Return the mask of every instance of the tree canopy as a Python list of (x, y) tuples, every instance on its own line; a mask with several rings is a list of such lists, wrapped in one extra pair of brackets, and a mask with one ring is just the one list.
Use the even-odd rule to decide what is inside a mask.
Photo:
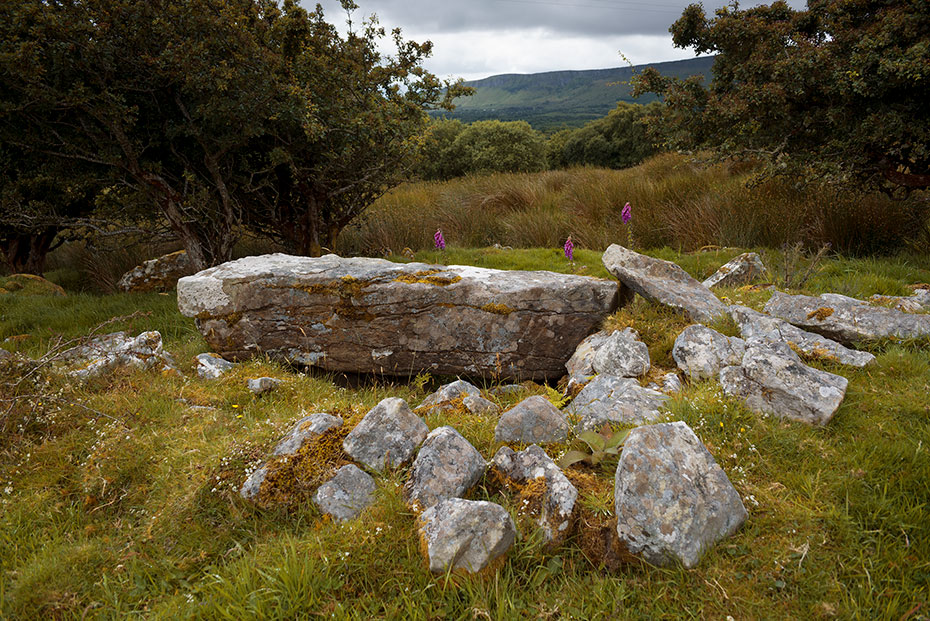
[(665, 106), (662, 123), (672, 146), (680, 148), (710, 148), (727, 155), (750, 155), (768, 160), (774, 170), (895, 191), (930, 187), (930, 46), (930, 4), (921, 0), (810, 0), (806, 10), (796, 11), (781, 1), (742, 10), (735, 4), (720, 9), (709, 19), (700, 5), (690, 5), (670, 29), (676, 46), (717, 55), (709, 88), (704, 88), (699, 79), (669, 79), (648, 68), (636, 79), (636, 93), (654, 92), (664, 96)]

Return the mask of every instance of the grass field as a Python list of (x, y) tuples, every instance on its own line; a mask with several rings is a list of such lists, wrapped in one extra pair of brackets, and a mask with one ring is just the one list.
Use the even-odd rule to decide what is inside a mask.
[[(0, 379), (6, 397), (23, 396), (4, 416), (0, 450), (0, 618), (409, 618), (413, 619), (620, 618), (800, 619), (805, 618), (922, 619), (930, 609), (930, 350), (925, 343), (884, 343), (873, 347), (877, 363), (860, 371), (812, 362), (851, 380), (845, 401), (831, 423), (822, 429), (751, 414), (712, 382), (691, 384), (668, 405), (669, 420), (685, 420), (706, 444), (742, 496), (751, 517), (741, 531), (711, 550), (695, 570), (663, 569), (611, 557), (599, 534), (610, 528), (613, 472), (608, 468), (581, 471), (580, 523), (587, 525), (558, 548), (548, 549), (519, 510), (519, 499), (484, 480), (470, 496), (502, 503), (515, 516), (521, 535), (502, 565), (479, 576), (431, 575), (419, 551), (414, 516), (400, 499), (404, 469), (378, 479), (378, 502), (358, 520), (342, 525), (323, 519), (307, 501), (259, 510), (237, 496), (247, 467), (263, 457), (293, 421), (310, 412), (335, 412), (353, 422), (384, 397), (399, 396), (415, 405), (444, 378), (374, 378), (351, 387), (339, 377), (298, 371), (262, 359), (246, 363), (216, 381), (194, 375), (192, 356), (207, 349), (191, 320), (178, 315), (174, 295), (0, 295), (0, 340), (5, 348), (38, 357), (58, 340), (80, 336), (113, 316), (147, 313), (106, 326), (106, 331), (158, 329), (184, 377), (126, 371), (81, 387), (44, 372), (33, 393), (10, 387), (12, 370)], [(930, 280), (930, 259), (902, 256), (891, 259), (828, 258), (814, 268), (804, 290), (858, 295), (907, 293), (906, 285)], [(597, 252), (580, 250), (573, 265), (554, 249), (506, 250), (485, 248), (418, 253), (417, 260), (605, 275)], [(655, 367), (670, 369), (670, 345), (687, 321), (639, 299), (607, 320), (608, 326), (634, 325), (649, 345)], [(459, 415), (428, 416), (429, 428), (451, 423), (489, 459), (497, 448), (492, 435), (497, 420)], [(651, 253), (680, 262), (690, 273), (702, 278), (738, 252), (737, 248), (690, 254), (665, 249)], [(768, 251), (765, 258), (776, 275), (807, 270), (805, 259)], [(245, 379), (265, 375), (285, 380), (283, 387), (265, 398), (252, 397)], [(722, 297), (758, 308), (766, 301), (765, 293), (727, 289)], [(525, 393), (499, 402), (505, 409), (527, 394), (558, 396), (549, 386), (527, 385)]]

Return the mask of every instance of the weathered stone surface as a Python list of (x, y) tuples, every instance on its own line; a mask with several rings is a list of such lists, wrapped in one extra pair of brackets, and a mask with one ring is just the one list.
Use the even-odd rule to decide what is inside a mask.
[(117, 288), (122, 291), (128, 292), (169, 291), (174, 289), (179, 278), (190, 275), (196, 271), (186, 252), (182, 250), (146, 261), (123, 275), (117, 284)]
[[(300, 419), (278, 443), (270, 454), (269, 459), (294, 455), (303, 447), (306, 442), (311, 441), (331, 429), (339, 427), (343, 424), (343, 420), (339, 417), (323, 413), (316, 413)], [(240, 495), (247, 500), (257, 500), (262, 485), (268, 473), (268, 462), (266, 461), (249, 475), (240, 490)]]
[(669, 394), (674, 394), (680, 392), (683, 387), (681, 380), (677, 373), (667, 373), (661, 377), (661, 386), (660, 391)]
[(427, 416), (441, 413), (450, 412), (463, 408), (474, 414), (486, 413), (500, 410), (495, 404), (482, 398), (478, 388), (464, 380), (458, 380), (442, 387), (426, 397), (422, 403), (416, 408), (417, 412)]
[(12, 354), (8, 351), (2, 348), (0, 348), (0, 360), (4, 360), (10, 358), (12, 358)]
[(650, 360), (648, 346), (640, 340), (637, 332), (630, 327), (622, 331), (614, 331), (596, 349), (592, 363), (595, 373), (615, 375), (621, 377), (637, 377), (645, 375), (650, 370)]
[(486, 464), (479, 452), (454, 428), (446, 426), (432, 430), (426, 438), (413, 463), (409, 477), (404, 489), (405, 501), (416, 511), (422, 511), (447, 498), (461, 497), (478, 482), (485, 472)]
[(915, 289), (911, 296), (890, 296), (874, 295), (870, 297), (869, 302), (873, 305), (887, 306), (903, 312), (918, 313), (930, 310), (930, 290), (924, 289)]
[(875, 356), (867, 352), (863, 352), (848, 348), (835, 341), (814, 333), (802, 330), (781, 319), (764, 314), (742, 306), (730, 306), (729, 311), (731, 316), (740, 327), (741, 334), (747, 342), (780, 342), (812, 358), (829, 360), (856, 367), (862, 367), (874, 361)]
[(141, 333), (135, 337), (130, 337), (124, 332), (117, 332), (95, 338), (80, 346), (70, 349), (62, 356), (69, 368), (68, 374), (76, 379), (83, 380), (99, 377), (122, 367), (130, 367), (146, 370), (158, 367), (162, 372), (176, 372), (172, 358), (163, 350), (161, 334), (155, 330)]
[(471, 413), (477, 415), (496, 415), (501, 412), (501, 408), (496, 404), (479, 396), (468, 396), (463, 399), (463, 406)]
[(567, 438), (569, 427), (564, 415), (545, 398), (537, 395), (529, 397), (502, 414), (495, 430), (495, 442), (547, 443), (563, 441)]
[(453, 498), (442, 501), (421, 514), (419, 521), (419, 533), (427, 554), (430, 570), (434, 573), (440, 574), (452, 570), (463, 570), (473, 573), (479, 572), (507, 551), (516, 539), (516, 528), (506, 509), (496, 504), (483, 501), (472, 501)]
[(565, 367), (571, 382), (583, 384), (587, 383), (597, 373), (594, 369), (593, 365), (594, 357), (597, 351), (611, 335), (606, 331), (599, 331), (587, 337), (579, 343), (570, 359), (566, 362)]
[(382, 471), (389, 467), (398, 467), (411, 459), (416, 449), (426, 437), (429, 431), (427, 425), (411, 411), (407, 403), (401, 398), (388, 398), (383, 400), (365, 415), (361, 422), (348, 434), (343, 443), (343, 450), (355, 460), (376, 471)]
[(673, 263), (639, 254), (614, 243), (605, 251), (602, 260), (608, 271), (616, 277), (626, 286), (647, 299), (670, 306), (685, 313), (697, 322), (709, 322), (725, 314), (726, 306), (706, 287), (686, 273), (681, 267)]
[(253, 394), (260, 395), (273, 391), (282, 383), (280, 380), (269, 377), (261, 377), (259, 378), (252, 378), (247, 380), (247, 384), (248, 388)]
[(678, 367), (692, 380), (715, 379), (722, 367), (739, 364), (745, 351), (745, 342), (739, 338), (725, 336), (708, 327), (698, 324), (694, 324), (684, 329), (675, 340), (672, 351), (672, 355)]
[(660, 409), (668, 397), (660, 392), (652, 389), (641, 387), (635, 379), (618, 377), (609, 375), (598, 375), (582, 389), (569, 406), (569, 411), (579, 418), (576, 428), (576, 432), (587, 430), (599, 430), (605, 423), (630, 424), (639, 424), (653, 421), (662, 416)]
[(788, 346), (780, 343), (757, 343), (748, 346), (740, 366), (733, 366), (723, 369), (720, 374), (721, 385), (727, 393), (738, 397), (753, 411), (773, 414), (777, 416), (812, 424), (824, 425), (830, 420), (842, 402), (848, 383), (846, 378), (807, 366)]
[(343, 258), (331, 254), (317, 259), (278, 254), (243, 258), (179, 280), (178, 301), (181, 313), (193, 317), (208, 343), (226, 358), (239, 359), (263, 352), (276, 359), (316, 366), (330, 371), (399, 374), (426, 371), (437, 374), (488, 376), (525, 379), (558, 378), (576, 345), (616, 308), (619, 288), (613, 281), (547, 272), (500, 271), (474, 267), (392, 263), (383, 259)]
[(824, 294), (819, 297), (792, 295), (776, 292), (765, 306), (765, 313), (780, 318), (800, 328), (823, 335), (846, 345), (892, 337), (905, 339), (930, 336), (930, 315), (905, 313), (894, 309), (870, 305), (860, 300), (834, 294)]
[(355, 518), (365, 509), (373, 503), (375, 498), (376, 484), (373, 478), (353, 464), (348, 464), (339, 469), (334, 477), (319, 487), (313, 497), (313, 502), (322, 513), (330, 516), (337, 521), (347, 521)]
[(547, 541), (555, 543), (561, 541), (568, 535), (572, 523), (574, 507), (578, 494), (577, 490), (551, 458), (538, 445), (532, 445), (517, 453), (509, 447), (501, 447), (492, 460), (493, 467), (506, 478), (522, 485), (538, 479), (543, 479), (544, 484), (543, 499), (536, 518), (536, 522), (545, 534)]
[(196, 370), (199, 377), (206, 379), (216, 379), (232, 369), (237, 365), (224, 359), (217, 354), (213, 353), (201, 353), (196, 356)]
[(618, 536), (634, 554), (638, 554), (651, 563), (662, 566), (680, 563), (686, 568), (695, 567), (704, 552), (717, 541), (733, 534), (744, 522), (748, 515), (737, 492), (707, 449), (690, 428), (682, 421), (635, 428), (624, 443), (615, 477), (615, 508)]
[(739, 255), (724, 265), (701, 284), (709, 288), (718, 287), (730, 287), (749, 283), (757, 277), (765, 273), (766, 269), (758, 254), (750, 252)]

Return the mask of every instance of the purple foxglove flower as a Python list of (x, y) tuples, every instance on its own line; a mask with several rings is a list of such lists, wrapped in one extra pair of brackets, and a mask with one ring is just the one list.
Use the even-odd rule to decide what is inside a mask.
[(444, 238), (441, 229), (437, 229), (436, 233), (434, 235), (434, 239), (435, 247), (440, 250), (444, 250), (446, 246)]
[(632, 217), (632, 213), (631, 206), (628, 201), (623, 208), (621, 212), (621, 217), (624, 224), (629, 224)]
[(566, 241), (564, 245), (564, 252), (569, 261), (573, 261), (573, 253), (574, 245), (570, 235)]

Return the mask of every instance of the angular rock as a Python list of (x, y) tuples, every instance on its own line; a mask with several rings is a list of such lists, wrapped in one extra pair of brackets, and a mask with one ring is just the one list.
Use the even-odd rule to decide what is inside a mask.
[(124, 332), (117, 332), (95, 338), (84, 344), (64, 352), (62, 358), (70, 368), (69, 375), (80, 380), (86, 380), (104, 375), (122, 367), (129, 367), (147, 370), (157, 367), (163, 372), (176, 372), (173, 361), (168, 353), (163, 350), (161, 334), (155, 330), (141, 333), (135, 337), (130, 337)]
[(496, 404), (479, 396), (468, 396), (463, 399), (463, 404), (470, 413), (477, 415), (495, 415), (501, 413), (501, 408)]
[(660, 378), (661, 384), (653, 382), (647, 385), (647, 388), (670, 395), (678, 393), (683, 387), (681, 380), (677, 373), (667, 373)]
[(117, 289), (126, 292), (168, 291), (175, 289), (178, 279), (192, 274), (196, 271), (185, 250), (182, 250), (146, 261), (123, 275), (117, 284)]
[(869, 353), (850, 349), (837, 342), (814, 333), (802, 330), (781, 319), (764, 314), (742, 306), (730, 306), (729, 311), (731, 316), (739, 326), (743, 337), (748, 343), (761, 342), (780, 342), (810, 357), (834, 361), (850, 366), (863, 367), (875, 360), (875, 356)]
[(617, 278), (627, 287), (649, 300), (666, 305), (684, 312), (693, 320), (699, 322), (710, 322), (725, 314), (726, 306), (706, 287), (686, 273), (681, 267), (673, 263), (639, 254), (614, 243), (605, 251), (602, 260), (607, 270)]
[[(317, 438), (328, 430), (339, 427), (344, 423), (342, 418), (324, 413), (316, 413), (300, 419), (278, 443), (269, 456), (269, 460), (280, 457), (294, 455), (308, 442)], [(249, 475), (240, 490), (240, 495), (247, 500), (257, 500), (262, 485), (268, 473), (268, 460)]]
[(597, 373), (594, 369), (593, 365), (594, 357), (598, 350), (608, 339), (612, 335), (605, 331), (599, 331), (587, 337), (579, 343), (570, 359), (566, 362), (565, 367), (571, 382), (583, 384), (587, 383)]
[(779, 343), (757, 343), (748, 346), (740, 366), (733, 366), (723, 369), (720, 374), (720, 382), (726, 392), (741, 399), (749, 409), (762, 413), (770, 413), (777, 416), (811, 424), (824, 425), (830, 420), (842, 402), (848, 383), (844, 377), (809, 367), (786, 345)]
[(598, 430), (605, 424), (640, 424), (653, 421), (662, 416), (660, 409), (669, 396), (652, 389), (642, 387), (635, 379), (604, 375), (598, 375), (578, 394), (569, 406), (569, 411), (579, 419), (575, 431)]
[(682, 421), (641, 427), (633, 430), (625, 441), (615, 475), (615, 509), (618, 535), (632, 553), (640, 555), (652, 564), (666, 566), (680, 563), (686, 568), (695, 567), (704, 552), (716, 542), (735, 533), (748, 517), (739, 495), (707, 449), (690, 428)]
[(567, 438), (569, 427), (564, 415), (545, 398), (537, 395), (529, 397), (502, 414), (495, 430), (495, 442), (545, 443), (560, 442)]
[(426, 438), (413, 463), (409, 477), (404, 488), (405, 501), (416, 511), (422, 511), (445, 499), (462, 496), (478, 482), (485, 472), (486, 464), (479, 452), (460, 434), (453, 427), (445, 426), (433, 430)]
[(276, 389), (283, 382), (280, 380), (268, 377), (262, 377), (258, 378), (252, 378), (247, 380), (247, 384), (248, 388), (253, 394), (260, 395), (270, 392)]
[(368, 412), (359, 424), (348, 434), (343, 443), (343, 450), (355, 460), (363, 464), (369, 468), (380, 472), (389, 467), (397, 467), (409, 461), (418, 447), (426, 437), (429, 431), (427, 425), (411, 411), (407, 403), (401, 398), (386, 398)]
[(536, 520), (549, 542), (559, 542), (568, 535), (572, 522), (573, 510), (579, 493), (562, 471), (548, 455), (538, 445), (532, 445), (517, 453), (507, 446), (499, 448), (492, 461), (492, 465), (505, 477), (521, 485), (540, 478), (544, 480), (544, 489), (542, 502)]
[(227, 372), (233, 369), (237, 365), (224, 359), (217, 354), (213, 353), (201, 353), (196, 356), (196, 370), (199, 377), (206, 379), (217, 379)]
[(425, 371), (435, 374), (486, 376), (526, 379), (554, 379), (562, 376), (564, 363), (580, 341), (617, 307), (618, 283), (595, 278), (543, 272), (501, 271), (474, 267), (392, 263), (383, 259), (343, 258), (331, 254), (317, 259), (276, 254), (239, 259), (179, 280), (178, 303), (182, 313), (193, 318), (209, 344), (226, 358), (241, 359), (260, 353), (289, 362), (316, 366), (330, 371), (406, 374)]
[(615, 331), (597, 347), (592, 362), (595, 373), (615, 375), (621, 377), (639, 377), (645, 375), (650, 370), (650, 360), (648, 346), (640, 340), (637, 332), (630, 327), (622, 331)]
[(458, 380), (442, 387), (438, 390), (425, 398), (423, 402), (416, 408), (418, 412), (428, 416), (441, 413), (452, 412), (462, 407), (472, 414), (483, 414), (500, 411), (499, 407), (482, 397), (479, 389), (473, 385), (463, 380)]
[(356, 518), (362, 511), (373, 503), (375, 498), (376, 484), (373, 478), (353, 464), (348, 464), (339, 469), (334, 477), (319, 487), (313, 497), (313, 502), (323, 514), (328, 515), (337, 521), (346, 521)]
[(516, 537), (516, 528), (508, 512), (500, 505), (483, 501), (474, 501), (452, 498), (438, 503), (419, 516), (419, 534), (428, 559), (431, 572), (441, 574), (450, 570), (463, 570), (473, 573), (479, 572), (505, 553), (512, 545)]
[(709, 288), (718, 287), (728, 287), (747, 284), (757, 277), (765, 273), (766, 269), (758, 254), (750, 252), (739, 255), (724, 265), (701, 284)]
[(905, 313), (894, 309), (868, 305), (860, 300), (834, 294), (824, 294), (819, 297), (786, 294), (776, 291), (764, 309), (767, 314), (780, 318), (802, 329), (817, 333), (846, 345), (864, 341), (872, 341), (888, 338), (908, 339), (930, 336), (930, 315)]
[(698, 324), (694, 324), (684, 329), (675, 340), (672, 351), (672, 355), (678, 367), (690, 378), (695, 381), (716, 378), (721, 368), (728, 366), (739, 364), (745, 351), (745, 342), (739, 338), (725, 336), (708, 327)]

